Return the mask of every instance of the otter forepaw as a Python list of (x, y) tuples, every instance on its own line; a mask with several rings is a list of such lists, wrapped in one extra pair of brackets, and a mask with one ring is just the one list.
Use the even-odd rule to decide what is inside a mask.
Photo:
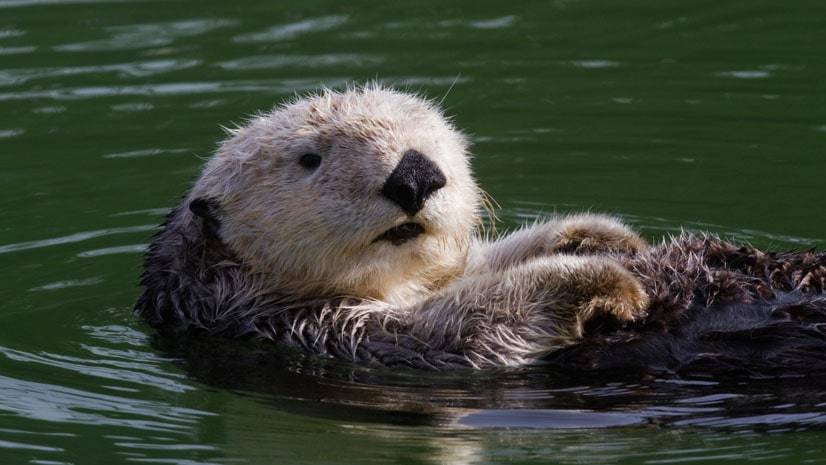
[(621, 322), (631, 322), (646, 316), (649, 299), (640, 282), (627, 271), (618, 266), (604, 270), (602, 279), (592, 284), (596, 289), (592, 289), (592, 297), (581, 305), (578, 320), (583, 323), (599, 315), (609, 315)]
[(632, 322), (645, 316), (648, 302), (647, 297), (643, 294), (638, 294), (634, 293), (626, 295), (613, 297), (596, 297), (584, 305), (581, 315), (587, 320), (595, 316), (602, 314), (607, 314), (612, 316), (622, 322)]
[(626, 225), (613, 218), (605, 216), (585, 214), (586, 215), (577, 215), (564, 220), (562, 225), (556, 233), (556, 237), (551, 247), (551, 253), (565, 253), (581, 255), (589, 255), (610, 252), (633, 254), (643, 251), (648, 248), (648, 243)]

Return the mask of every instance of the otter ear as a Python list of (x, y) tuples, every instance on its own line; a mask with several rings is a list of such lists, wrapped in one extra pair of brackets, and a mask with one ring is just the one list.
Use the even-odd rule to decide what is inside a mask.
[(204, 232), (208, 235), (217, 237), (220, 226), (220, 221), (219, 217), (220, 211), (220, 205), (217, 200), (209, 198), (203, 198), (199, 197), (192, 200), (189, 204), (190, 211), (203, 220)]

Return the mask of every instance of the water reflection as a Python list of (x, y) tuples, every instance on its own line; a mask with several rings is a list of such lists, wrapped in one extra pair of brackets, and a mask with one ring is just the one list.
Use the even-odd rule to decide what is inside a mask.
[(645, 413), (629, 412), (598, 412), (576, 409), (511, 409), (503, 408), (492, 410), (482, 410), (461, 415), (454, 421), (457, 425), (475, 428), (490, 428), (565, 429), (603, 428), (642, 425), (647, 423)]
[(197, 170), (191, 154), (207, 154), (220, 134), (216, 127), (304, 91), (374, 79), (441, 99), (459, 126), (473, 136), (476, 173), (503, 205), (504, 230), (553, 212), (593, 209), (615, 211), (654, 240), (685, 227), (774, 248), (823, 247), (822, 189), (824, 165), (820, 151), (826, 127), (821, 95), (823, 18), (812, 1), (803, 7), (762, 0), (692, 6), (677, 2), (625, 6), (621, 16), (609, 2), (560, 0), (543, 4), (377, 5), (367, 9), (341, 3), (291, 4), (287, 10), (266, 2), (152, 2), (93, 0), (0, 0), (0, 137), (5, 208), (0, 217), (0, 280), (4, 297), (0, 303), (0, 462), (34, 464), (147, 462), (181, 464), (272, 463), (646, 463), (774, 461), (780, 463), (822, 463), (825, 401), (820, 380), (727, 382), (662, 379), (607, 379), (592, 373), (566, 374), (533, 369), (450, 373), (393, 372), (318, 359), (266, 346), (158, 342), (129, 312), (135, 298), (140, 250)]
[[(247, 92), (261, 92), (267, 94), (282, 94), (297, 91), (316, 90), (321, 79), (286, 79), (284, 80), (251, 80), (204, 82), (182, 82), (162, 84), (152, 84), (128, 86), (109, 86), (66, 88), (0, 93), (0, 101), (26, 100), (33, 99), (78, 100), (107, 97), (126, 96), (151, 96), (156, 97), (195, 94)], [(326, 78), (324, 82), (329, 82), (331, 86), (342, 86), (351, 81), (345, 78), (335, 79)]]
[(826, 394), (807, 380), (785, 380), (781, 383), (751, 379), (736, 379), (715, 381), (650, 378), (584, 371), (560, 372), (542, 366), (484, 372), (426, 373), (353, 366), (344, 362), (315, 358), (265, 345), (225, 341), (171, 340), (158, 338), (154, 341), (192, 377), (208, 385), (260, 395), (259, 401), (287, 412), (338, 420), (405, 425), (418, 424), (488, 429), (495, 428), (570, 429), (625, 427), (635, 425), (678, 425), (751, 430), (758, 426), (785, 427), (813, 427), (826, 423)]
[(149, 244), (134, 244), (102, 248), (79, 252), (76, 256), (80, 258), (89, 258), (107, 255), (122, 254), (132, 254), (143, 253), (147, 248)]
[(48, 291), (59, 290), (72, 287), (91, 286), (99, 284), (103, 282), (103, 279), (96, 277), (83, 279), (73, 279), (54, 282), (31, 288), (28, 290), (33, 292), (40, 291)]
[(20, 128), (14, 128), (12, 129), (0, 129), (0, 138), (10, 138), (18, 136), (24, 133), (25, 131), (24, 129)]
[(133, 103), (129, 103), (119, 104), (111, 106), (111, 110), (119, 112), (140, 112), (153, 110), (155, 107), (154, 105), (148, 102), (135, 102)]
[(145, 209), (130, 211), (125, 211), (114, 213), (109, 216), (113, 217), (128, 216), (138, 215), (159, 216), (163, 216), (170, 212), (170, 208), (148, 208), (150, 209)]
[(41, 364), (56, 369), (73, 371), (78, 374), (116, 381), (120, 381), (175, 392), (184, 392), (193, 388), (174, 379), (182, 376), (172, 373), (167, 373), (155, 366), (160, 359), (150, 354), (133, 351), (126, 352), (86, 345), (85, 349), (94, 355), (106, 358), (85, 358), (44, 352), (35, 354), (0, 346), (0, 353), (10, 360), (30, 365)]
[(0, 254), (8, 253), (72, 243), (80, 242), (95, 238), (120, 234), (127, 234), (151, 231), (156, 229), (158, 225), (152, 224), (112, 228), (76, 233), (65, 236), (48, 239), (17, 243), (4, 245), (0, 245)]
[(616, 67), (621, 66), (621, 63), (615, 61), (607, 60), (595, 59), (590, 60), (582, 60), (572, 61), (571, 64), (577, 67), (588, 69), (593, 69), (612, 68)]
[(348, 17), (343, 15), (330, 15), (274, 26), (264, 31), (249, 33), (238, 35), (233, 38), (234, 42), (242, 43), (273, 42), (293, 39), (301, 35), (309, 33), (329, 30), (337, 27), (347, 22)]
[[(206, 410), (176, 405), (178, 396), (196, 389), (180, 374), (167, 370), (168, 360), (146, 350), (147, 336), (126, 326), (84, 326), (92, 341), (98, 340), (99, 344), (84, 343), (77, 346), (86, 356), (70, 355), (74, 350), (68, 349), (66, 354), (43, 351), (36, 353), (0, 346), (0, 393), (0, 449), (45, 453), (29, 455), (31, 463), (61, 463), (52, 460), (59, 457), (70, 463), (89, 463), (90, 454), (84, 446), (83, 437), (93, 440), (95, 456), (111, 464), (111, 454), (126, 450), (139, 460), (185, 462), (192, 451), (213, 451), (215, 446), (200, 445), (195, 437), (203, 422), (216, 414)], [(151, 393), (166, 393), (158, 397)]]
[(50, 384), (27, 381), (0, 375), (0, 390), (5, 394), (0, 399), (0, 410), (11, 414), (29, 419), (61, 423), (75, 423), (133, 429), (139, 431), (176, 432), (187, 429), (201, 418), (211, 413), (172, 406), (165, 403), (139, 400), (127, 397), (96, 393)]
[(54, 68), (41, 68), (7, 69), (0, 71), (0, 86), (20, 85), (38, 79), (87, 74), (95, 74), (115, 72), (122, 77), (146, 77), (154, 75), (193, 67), (200, 64), (200, 60), (188, 59), (167, 59), (161, 60), (93, 66), (73, 66)]
[(738, 70), (736, 71), (725, 71), (716, 73), (716, 76), (724, 77), (728, 77), (742, 79), (761, 79), (766, 78), (771, 76), (771, 73), (769, 71), (761, 70)]
[(37, 50), (37, 47), (33, 46), (18, 46), (14, 47), (0, 47), (0, 55), (14, 55), (31, 53)]
[(54, 50), (66, 52), (97, 52), (104, 51), (137, 49), (170, 45), (179, 37), (191, 37), (204, 34), (217, 29), (236, 25), (238, 21), (227, 19), (188, 19), (178, 21), (105, 27), (106, 31), (111, 34), (110, 38), (85, 42), (73, 43), (55, 46)]
[(436, 28), (440, 29), (451, 28), (493, 29), (502, 29), (511, 27), (517, 22), (518, 18), (514, 15), (506, 15), (504, 16), (473, 20), (465, 19), (456, 19), (442, 20), (423, 24), (418, 21), (388, 21), (381, 26), (386, 29), (401, 29), (414, 28), (418, 29), (427, 28)]
[(12, 37), (19, 37), (25, 35), (25, 31), (17, 29), (5, 28), (7, 29), (0, 29), (0, 39), (4, 39)]
[(130, 0), (5, 0), (0, 3), (0, 8), (30, 7), (35, 6), (42, 6), (56, 4), (84, 4), (107, 3), (127, 2)]
[(380, 64), (384, 61), (383, 57), (358, 54), (325, 54), (321, 55), (263, 55), (246, 57), (217, 63), (217, 65), (226, 70), (280, 69), (285, 67), (310, 68), (333, 66), (352, 66), (357, 67)]
[(63, 113), (68, 109), (64, 106), (45, 106), (43, 107), (39, 107), (31, 109), (33, 113), (46, 114), (52, 114)]
[(152, 156), (171, 154), (178, 154), (191, 152), (191, 150), (187, 148), (170, 148), (166, 149), (162, 148), (154, 148), (150, 149), (145, 149), (122, 152), (111, 153), (103, 155), (103, 158), (111, 159), (122, 158), (132, 158)]

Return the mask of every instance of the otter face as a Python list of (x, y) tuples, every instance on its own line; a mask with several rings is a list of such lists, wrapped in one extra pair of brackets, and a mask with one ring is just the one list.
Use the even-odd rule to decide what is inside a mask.
[[(284, 105), (251, 120), (247, 126), (234, 130), (205, 168), (188, 197), (194, 213), (218, 224), (217, 234), (253, 271), (271, 276), (273, 285), (300, 296), (334, 293), (389, 300), (431, 288), (460, 271), (479, 216), (481, 194), (471, 175), (466, 140), (443, 116), (433, 104), (414, 96), (374, 86), (338, 92), (328, 91)], [(214, 207), (212, 215), (203, 207), (208, 199)]]

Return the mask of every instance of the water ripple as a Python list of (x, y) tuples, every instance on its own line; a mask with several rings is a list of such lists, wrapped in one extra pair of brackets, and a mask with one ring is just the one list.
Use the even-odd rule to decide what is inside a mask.
[(107, 86), (51, 89), (4, 93), (0, 93), (0, 101), (38, 99), (70, 100), (118, 96), (157, 96), (238, 92), (263, 92), (275, 94), (284, 94), (314, 89), (318, 88), (321, 82), (325, 82), (329, 87), (338, 87), (346, 85), (350, 81), (347, 77), (318, 79), (218, 81), (210, 82), (185, 82), (128, 86)]
[(132, 158), (170, 154), (175, 154), (184, 153), (191, 150), (187, 148), (167, 149), (156, 148), (154, 149), (146, 149), (123, 152), (112, 153), (103, 155), (103, 158), (111, 159), (120, 158)]
[(346, 15), (331, 15), (308, 19), (296, 22), (278, 25), (261, 32), (242, 34), (233, 38), (233, 41), (239, 43), (272, 42), (293, 39), (301, 35), (308, 33), (329, 30), (337, 27), (347, 22), (348, 18)]
[[(133, 462), (144, 463), (159, 464), (182, 465), (221, 465), (226, 463), (225, 461), (215, 462), (209, 462), (197, 460), (173, 458), (152, 458), (134, 457), (130, 457), (126, 460)], [(129, 456), (129, 454), (123, 453), (124, 456)]]
[(33, 113), (42, 114), (50, 114), (63, 113), (68, 109), (64, 106), (46, 106), (42, 107), (35, 108), (31, 110)]
[(0, 4), (0, 8), (12, 8), (19, 7), (38, 6), (56, 4), (83, 4), (106, 3), (123, 3), (130, 0), (3, 0)]
[(0, 29), (0, 39), (3, 39), (13, 37), (19, 37), (25, 35), (26, 33), (25, 31), (17, 29)]
[(160, 216), (164, 216), (170, 212), (170, 208), (165, 207), (161, 208), (153, 208), (138, 210), (120, 212), (109, 215), (111, 217), (129, 216), (136, 215)]
[(0, 55), (9, 55), (29, 53), (33, 52), (38, 48), (34, 46), (18, 46), (16, 47), (0, 47)]
[(124, 427), (143, 431), (178, 432), (185, 431), (203, 417), (215, 415), (209, 412), (174, 406), (164, 402), (158, 402), (90, 392), (57, 385), (23, 380), (0, 375), (0, 389), (4, 394), (0, 399), (0, 410), (25, 418), (58, 423), (73, 423), (113, 427)]
[(123, 77), (144, 77), (193, 67), (200, 64), (200, 60), (188, 59), (166, 59), (150, 61), (92, 66), (33, 68), (13, 69), (0, 70), (0, 86), (18, 85), (37, 79), (86, 74), (96, 74), (114, 72), (118, 73)]
[(143, 253), (148, 248), (148, 244), (143, 243), (141, 244), (135, 244), (103, 248), (80, 252), (75, 256), (82, 258), (88, 258), (108, 255), (121, 254)]
[(106, 31), (112, 34), (110, 38), (85, 42), (66, 44), (53, 47), (58, 51), (81, 52), (98, 51), (125, 50), (171, 45), (175, 38), (197, 36), (217, 29), (236, 25), (238, 21), (223, 19), (190, 19), (181, 21), (106, 27)]
[[(89, 360), (65, 355), (45, 353), (39, 355), (0, 346), (0, 352), (9, 359), (20, 362), (41, 364), (56, 368), (68, 370), (77, 373), (104, 379), (122, 381), (179, 393), (193, 390), (191, 386), (169, 379), (169, 377), (181, 377), (181, 375), (174, 375), (165, 372), (156, 366), (145, 363), (113, 360)], [(104, 355), (109, 352), (101, 350), (95, 355)]]
[(87, 325), (82, 327), (91, 337), (111, 343), (116, 344), (125, 344), (138, 347), (145, 347), (148, 343), (149, 338), (145, 334), (126, 326), (120, 325), (93, 326)]
[(136, 112), (147, 111), (151, 110), (155, 108), (153, 104), (146, 102), (137, 102), (133, 103), (128, 103), (115, 105), (111, 106), (112, 111), (127, 112)]
[(216, 65), (226, 70), (232, 70), (279, 69), (291, 67), (302, 67), (313, 68), (331, 66), (360, 66), (380, 64), (384, 61), (383, 57), (358, 54), (323, 54), (321, 55), (268, 55), (252, 56), (221, 62)]
[(578, 60), (569, 62), (576, 67), (587, 69), (598, 69), (619, 67), (621, 63), (614, 61), (610, 60), (596, 59), (590, 60)]
[(506, 28), (512, 26), (515, 22), (517, 18), (513, 15), (509, 15), (500, 17), (483, 20), (468, 21), (468, 24), (470, 27), (480, 29), (495, 29)]
[(19, 128), (15, 128), (13, 129), (0, 129), (0, 138), (8, 138), (15, 137), (24, 133), (25, 132), (23, 129)]
[(80, 279), (74, 279), (54, 282), (35, 287), (28, 289), (30, 291), (50, 291), (68, 288), (95, 285), (99, 284), (103, 282), (102, 278), (98, 277), (92, 277), (94, 278)]
[(128, 442), (118, 442), (114, 444), (124, 448), (132, 449), (155, 450), (189, 450), (193, 451), (197, 450), (201, 451), (212, 450), (217, 450), (217, 447), (200, 444), (183, 444), (185, 443), (170, 444), (134, 443)]
[(475, 29), (500, 29), (507, 28), (513, 25), (516, 20), (516, 16), (512, 15), (506, 15), (508, 16), (497, 17), (488, 19), (474, 20), (444, 20), (437, 23), (437, 27), (452, 27), (456, 26), (467, 27)]
[(405, 77), (389, 77), (382, 80), (391, 85), (400, 87), (409, 86), (431, 85), (434, 86), (451, 86), (457, 84), (462, 84), (470, 82), (470, 78), (461, 76), (445, 77), (432, 76), (428, 77), (424, 76), (409, 76)]
[(65, 449), (23, 443), (10, 441), (0, 440), (0, 449), (12, 449), (25, 450), (40, 451), (57, 452), (61, 452)]
[(646, 416), (632, 413), (599, 412), (578, 410), (526, 409), (497, 409), (495, 410), (482, 410), (461, 416), (457, 421), (458, 425), (477, 428), (552, 428), (556, 429), (581, 428), (601, 428), (638, 425), (646, 422)]
[(119, 234), (126, 234), (150, 231), (156, 229), (157, 225), (141, 225), (135, 226), (103, 229), (77, 233), (60, 237), (42, 240), (24, 242), (5, 245), (0, 246), (0, 254), (15, 252), (24, 250), (40, 248), (71, 243), (79, 242), (95, 238)]
[(410, 29), (415, 28), (419, 30), (423, 28), (450, 28), (459, 27), (475, 29), (501, 29), (508, 28), (514, 25), (517, 20), (517, 16), (513, 15), (507, 15), (505, 16), (471, 20), (472, 19), (447, 19), (424, 24), (419, 21), (404, 20), (396, 21), (388, 21), (381, 26), (386, 29)]
[[(81, 347), (93, 355), (102, 358), (95, 361), (102, 363), (115, 359), (130, 362), (128, 365), (116, 364), (112, 365), (122, 368), (137, 368), (160, 375), (173, 377), (177, 379), (185, 379), (185, 376), (178, 373), (170, 373), (158, 367), (156, 363), (166, 362), (170, 360), (153, 353), (140, 350), (128, 349), (117, 349), (106, 347), (95, 346), (81, 343)], [(141, 362), (139, 365), (131, 366), (135, 362)]]
[(771, 76), (771, 73), (769, 71), (761, 70), (738, 70), (734, 71), (729, 71), (719, 72), (715, 74), (715, 76), (722, 77), (727, 77), (741, 79), (761, 79), (766, 78)]
[(770, 414), (741, 417), (732, 417), (728, 416), (710, 417), (689, 419), (675, 422), (675, 426), (697, 426), (723, 428), (730, 427), (738, 427), (771, 426), (795, 424), (804, 425), (821, 425), (826, 424), (826, 414), (819, 412), (808, 412), (806, 413), (792, 413)]

